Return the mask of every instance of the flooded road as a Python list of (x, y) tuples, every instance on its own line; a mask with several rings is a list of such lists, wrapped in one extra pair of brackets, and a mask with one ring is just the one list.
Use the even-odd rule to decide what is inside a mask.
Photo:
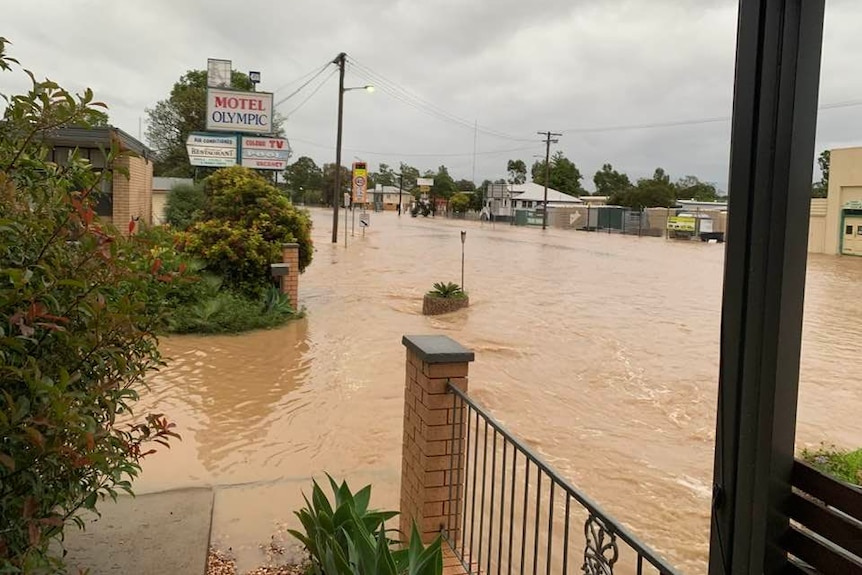
[[(143, 492), (190, 485), (214, 485), (226, 489), (221, 509), (217, 501), (214, 533), (237, 545), (268, 536), (274, 517), (289, 518), (308, 476), (323, 472), (373, 483), (377, 506), (397, 507), (400, 474), (404, 372), (403, 334), (445, 333), (477, 353), (470, 374), (470, 394), (572, 481), (686, 573), (703, 573), (706, 566), (718, 359), (723, 246), (560, 230), (543, 230), (376, 213), (368, 230), (334, 246), (330, 242), (330, 211), (314, 210), (315, 260), (300, 280), (300, 298), (308, 317), (283, 328), (239, 336), (165, 338), (161, 344), (170, 364), (152, 378), (140, 410), (154, 408), (178, 423), (184, 441), (147, 461), (137, 488)], [(855, 449), (862, 441), (858, 415), (862, 409), (862, 391), (850, 375), (862, 372), (860, 308), (854, 304), (862, 271), (862, 259), (813, 256), (809, 261), (798, 435), (800, 447), (824, 441)], [(437, 281), (460, 281), (461, 229), (467, 230), (465, 286), (472, 300), (468, 309), (438, 318), (421, 316), (421, 296)], [(248, 497), (230, 488), (261, 487)]]

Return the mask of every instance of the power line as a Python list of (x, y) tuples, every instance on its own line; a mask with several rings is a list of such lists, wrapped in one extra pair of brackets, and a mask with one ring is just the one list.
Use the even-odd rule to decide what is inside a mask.
[(451, 113), (425, 99), (408, 89), (357, 61), (351, 57), (350, 61), (354, 72), (366, 79), (380, 85), (383, 90), (394, 98), (406, 104), (421, 110), (442, 120), (448, 121), (470, 130), (476, 130), (493, 137), (515, 141), (535, 141), (531, 138), (521, 138), (482, 126)]
[(273, 107), (274, 108), (282, 104), (297, 94), (317, 78), (323, 73), (330, 64), (330, 62), (327, 62), (309, 79), (292, 92), (287, 96), (281, 99), (274, 104)]
[[(473, 155), (473, 152), (453, 153), (449, 152), (435, 153), (428, 152), (418, 153), (407, 153), (399, 151), (386, 152), (376, 151), (345, 147), (344, 149), (353, 152), (371, 155), (401, 157), (468, 157)], [(505, 149), (501, 149), (476, 152), (477, 155), (490, 155), (510, 153), (536, 150), (535, 146), (525, 147)], [(292, 140), (323, 149), (331, 149), (332, 145), (323, 144), (302, 138), (292, 137)]]
[(297, 111), (304, 106), (304, 104), (308, 102), (337, 71), (337, 69), (333, 69), (328, 76), (325, 77), (323, 81), (318, 84), (308, 95), (305, 99), (301, 101), (298, 105), (285, 115), (286, 118), (288, 118)]
[[(280, 86), (273, 91), (273, 93), (277, 93), (292, 85), (302, 81), (310, 76), (321, 70), (317, 67), (308, 72)], [(328, 61), (324, 66), (324, 67), (330, 63)]]
[[(578, 127), (565, 129), (562, 133), (594, 133), (646, 129), (700, 125), (714, 123), (721, 123), (731, 121), (731, 116), (723, 116), (719, 117), (711, 117), (695, 119), (671, 121), (647, 123), (598, 127)], [(859, 106), (862, 106), (862, 100), (848, 100), (850, 101), (838, 102), (819, 106), (818, 110), (827, 110)]]
[(840, 102), (829, 104), (823, 105), (818, 108), (821, 110), (825, 110), (841, 108), (849, 107), (858, 106), (862, 105), (862, 100), (852, 100), (848, 101)]

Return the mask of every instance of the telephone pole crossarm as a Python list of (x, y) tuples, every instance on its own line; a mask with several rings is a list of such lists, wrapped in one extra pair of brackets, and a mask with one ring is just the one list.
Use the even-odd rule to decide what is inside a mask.
[(543, 132), (541, 131), (536, 133), (545, 137), (544, 141), (546, 146), (544, 185), (544, 191), (542, 229), (545, 230), (547, 227), (548, 201), (547, 195), (549, 178), (550, 176), (550, 147), (551, 143), (558, 143), (559, 140), (554, 136), (559, 137), (563, 134), (549, 131)]

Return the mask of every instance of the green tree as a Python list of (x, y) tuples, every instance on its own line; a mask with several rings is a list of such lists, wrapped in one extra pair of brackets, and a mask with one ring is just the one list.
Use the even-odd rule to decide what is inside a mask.
[(399, 178), (391, 167), (385, 163), (380, 163), (376, 174), (375, 183), (385, 186), (393, 186), (397, 187), (399, 184)]
[(610, 163), (605, 163), (600, 170), (596, 172), (593, 178), (597, 196), (610, 196), (615, 193), (629, 190), (633, 185), (626, 174), (616, 171)]
[(110, 126), (110, 121), (109, 116), (107, 113), (100, 110), (94, 110), (92, 119), (89, 124), (92, 127), (106, 127)]
[(303, 272), (312, 260), (311, 220), (307, 212), (294, 207), (284, 195), (263, 177), (248, 168), (234, 166), (218, 170), (205, 181), (206, 201), (202, 218), (181, 235), (179, 246), (181, 250), (206, 262), (206, 270), (223, 278), (226, 286), (252, 298), (258, 298), (271, 283), (270, 264), (280, 262), (282, 255), (282, 244), (295, 242), (299, 244), (299, 271)]
[[(51, 150), (45, 140), (59, 125), (91, 126), (103, 117), (90, 89), (76, 96), (50, 81), (38, 81), (31, 75), (31, 89), (25, 95), (0, 94), (7, 104), (0, 122), (0, 292), (0, 516), (0, 573), (64, 573), (61, 559), (49, 555), (52, 543), (61, 545), (64, 528), (73, 521), (82, 526), (79, 510), (95, 510), (100, 499), (128, 490), (153, 442), (165, 443), (176, 434), (161, 416), (136, 413), (131, 426), (117, 421), (120, 414), (131, 413), (146, 374), (161, 363), (156, 333), (165, 323), (165, 302), (179, 275), (162, 270), (160, 260), (135, 236), (127, 237), (100, 221), (94, 211), (102, 180), (108, 174), (95, 171), (89, 162), (74, 154), (62, 168), (45, 160)], [(18, 63), (6, 55), (7, 40), (0, 38), (0, 72), (12, 71)], [(106, 153), (107, 166), (126, 154), (116, 145)]]
[(431, 192), (433, 196), (443, 198), (447, 200), (447, 202), (458, 189), (453, 179), (449, 174), (446, 166), (440, 165), (437, 172), (433, 177), (434, 183)]
[(829, 173), (830, 167), (830, 150), (824, 150), (820, 155), (817, 160), (821, 173), (821, 177), (820, 181), (815, 183), (812, 188), (812, 197), (821, 198), (826, 198), (828, 194)]
[(420, 176), (420, 173), (418, 169), (402, 162), (400, 164), (400, 172), (403, 177), (403, 190), (405, 191), (414, 192), (417, 187), (417, 180)]
[(287, 189), (291, 191), (291, 196), (295, 202), (305, 202), (310, 195), (317, 191), (322, 191), (323, 185), (323, 170), (316, 164), (312, 158), (303, 155), (292, 164), (288, 165), (284, 173)]
[[(562, 151), (558, 151), (551, 157), (548, 187), (569, 195), (578, 196), (586, 194), (581, 185), (582, 176), (575, 164), (570, 160), (566, 158)], [(544, 185), (546, 168), (544, 160), (533, 163), (531, 174), (534, 182), (540, 185)]]
[(611, 205), (625, 206), (638, 211), (648, 207), (673, 207), (676, 202), (676, 189), (670, 182), (670, 178), (662, 168), (657, 168), (652, 179), (640, 178), (636, 186), (625, 191), (612, 193), (607, 202)]
[(170, 190), (166, 201), (165, 212), (167, 223), (178, 230), (185, 230), (201, 217), (205, 202), (205, 196), (202, 184), (187, 185), (181, 183)]
[(476, 186), (472, 181), (464, 179), (460, 179), (455, 182), (456, 189), (460, 191), (476, 191)]
[[(206, 106), (207, 74), (206, 70), (190, 70), (175, 83), (168, 98), (157, 102), (153, 108), (146, 109), (148, 121), (146, 136), (156, 155), (154, 170), (155, 175), (177, 177), (192, 177), (195, 169), (190, 165), (186, 149), (186, 142), (190, 132), (206, 130)], [(231, 72), (231, 87), (240, 90), (252, 91), (253, 85), (246, 74), (236, 71)], [(276, 133), (283, 133), (281, 118), (276, 115), (273, 120)], [(212, 173), (212, 168), (199, 169), (204, 174)]]
[(656, 167), (652, 180), (663, 184), (670, 185), (670, 176), (666, 173), (664, 169), (660, 167)]
[(471, 201), (470, 209), (476, 211), (480, 211), (484, 208), (485, 198), (487, 197), (489, 186), (493, 183), (489, 180), (485, 179), (472, 196)]
[(507, 170), (509, 175), (509, 179), (508, 183), (515, 184), (523, 184), (526, 180), (527, 168), (525, 162), (519, 159), (514, 161), (510, 159), (507, 163)]
[(688, 199), (705, 202), (706, 201), (716, 201), (718, 197), (718, 193), (715, 185), (707, 182), (700, 181), (697, 177), (689, 175), (679, 179), (674, 185), (677, 199)]
[[(322, 199), (324, 204), (332, 205), (333, 199), (333, 191), (335, 188), (335, 175), (336, 177), (335, 163), (327, 163), (323, 165), (322, 176)], [(343, 193), (351, 193), (351, 171), (348, 167), (341, 166), (340, 188), (335, 199), (339, 204), (343, 203)]]
[(466, 212), (469, 208), (471, 203), (470, 195), (462, 192), (457, 192), (451, 197), (450, 202), (450, 206), (453, 212), (458, 213), (462, 213)]

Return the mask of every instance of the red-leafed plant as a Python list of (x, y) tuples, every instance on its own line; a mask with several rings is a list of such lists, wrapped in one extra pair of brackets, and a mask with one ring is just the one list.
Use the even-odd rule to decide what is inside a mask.
[[(131, 492), (131, 481), (138, 473), (141, 458), (150, 453), (153, 443), (167, 446), (170, 438), (177, 437), (170, 423), (160, 414), (129, 416), (146, 373), (161, 363), (155, 332), (162, 325), (164, 304), (178, 287), (182, 272), (167, 270), (147, 245), (100, 222), (92, 210), (103, 174), (74, 154), (61, 165), (47, 161), (51, 131), (66, 125), (85, 125), (105, 119), (90, 91), (74, 96), (51, 81), (38, 81), (28, 71), (33, 89), (25, 95), (5, 96), (6, 108), (0, 123), (0, 573), (40, 573), (62, 570), (61, 560), (49, 557), (49, 546), (70, 522), (83, 523), (77, 514), (83, 509), (95, 510), (98, 502), (121, 491)], [(0, 71), (8, 71), (17, 63), (4, 53), (8, 42), (0, 37)], [(123, 151), (116, 147), (105, 151), (108, 167)]]

